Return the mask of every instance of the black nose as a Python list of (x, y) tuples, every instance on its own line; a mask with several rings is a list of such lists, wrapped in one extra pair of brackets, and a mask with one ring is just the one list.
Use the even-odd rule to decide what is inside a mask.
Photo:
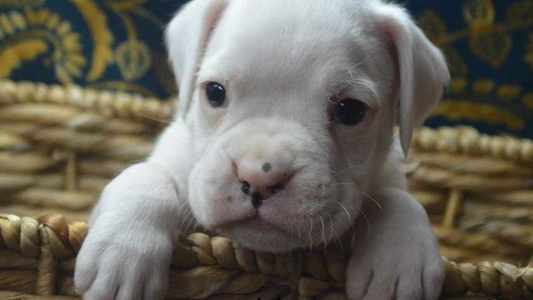
[(259, 208), (262, 204), (264, 199), (260, 192), (256, 191), (252, 193), (252, 189), (251, 185), (247, 182), (243, 182), (241, 189), (242, 192), (247, 195), (251, 197), (254, 208)]

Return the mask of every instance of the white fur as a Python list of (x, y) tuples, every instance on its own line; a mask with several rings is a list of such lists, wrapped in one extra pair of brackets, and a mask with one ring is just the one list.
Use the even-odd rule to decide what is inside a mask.
[[(159, 299), (164, 295), (172, 245), (179, 229), (186, 234), (199, 228), (232, 238), (250, 249), (275, 252), (336, 242), (344, 234), (354, 234), (353, 254), (347, 269), (347, 292), (351, 300), (436, 300), (443, 280), (443, 270), (436, 241), (423, 208), (406, 192), (407, 183), (399, 167), (399, 148), (392, 138), (399, 99), (401, 146), (407, 152), (413, 128), (421, 123), (439, 99), (449, 77), (443, 55), (426, 38), (402, 8), (377, 0), (195, 0), (185, 6), (169, 24), (166, 35), (170, 58), (180, 87), (180, 111), (158, 141), (152, 155), (144, 162), (128, 168), (106, 188), (90, 220), (91, 229), (78, 257), (75, 278), (76, 287), (85, 299)], [(248, 196), (241, 192), (243, 168), (257, 165), (259, 175), (261, 162), (271, 162), (275, 170), (292, 176), (286, 185), (256, 209)], [(352, 127), (330, 121), (335, 102), (346, 98), (358, 98), (371, 109), (361, 124)], [(228, 104), (221, 108), (210, 108), (205, 95), (205, 82), (221, 82), (227, 88)]]

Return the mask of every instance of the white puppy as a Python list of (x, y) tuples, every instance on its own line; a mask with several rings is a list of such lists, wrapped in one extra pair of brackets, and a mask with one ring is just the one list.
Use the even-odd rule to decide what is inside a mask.
[(180, 89), (178, 114), (157, 142), (154, 152), (146, 161), (128, 168), (107, 187), (90, 220), (91, 228), (78, 257), (75, 276), (76, 287), (85, 299), (160, 299), (165, 293), (172, 248), (180, 226), (183, 232), (198, 226), (230, 238), (251, 249), (275, 252), (328, 243), (345, 234), (354, 234), (353, 254), (347, 267), (347, 293), (352, 300), (437, 300), (444, 274), (436, 241), (423, 208), (406, 191), (406, 181), (400, 169), (393, 141), (393, 129), (398, 115), (401, 145), (407, 153), (414, 125), (419, 126), (438, 101), (450, 77), (442, 53), (431, 44), (402, 7), (379, 0), (194, 0), (183, 8), (169, 25), (166, 34), (170, 57)]

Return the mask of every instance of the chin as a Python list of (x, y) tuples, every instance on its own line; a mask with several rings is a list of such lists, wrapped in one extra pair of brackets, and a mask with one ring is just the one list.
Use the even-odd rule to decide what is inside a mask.
[(217, 233), (234, 241), (243, 247), (255, 251), (276, 253), (283, 252), (287, 252), (301, 246), (297, 237), (291, 235), (258, 218), (228, 224), (215, 229)]

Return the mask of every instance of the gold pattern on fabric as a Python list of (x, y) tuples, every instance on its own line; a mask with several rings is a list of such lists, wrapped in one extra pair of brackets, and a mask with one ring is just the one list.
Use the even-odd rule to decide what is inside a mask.
[(423, 28), (424, 28), (424, 32), (428, 38), (434, 42), (438, 42), (443, 43), (445, 38), (449, 37), (448, 36), (446, 25), (443, 20), (442, 21), (434, 11), (430, 10), (431, 11), (426, 11), (421, 14), (418, 20), (418, 25)]
[(453, 78), (451, 81), (449, 90), (454, 93), (459, 93), (463, 91), (464, 91), (468, 84), (468, 82), (466, 78)]
[(135, 39), (131, 39), (120, 44), (115, 51), (116, 62), (125, 80), (130, 81), (142, 77), (150, 69), (151, 63), (151, 56), (150, 51), (146, 44)]
[(46, 1), (47, 0), (0, 0), (0, 7), (15, 8), (33, 8), (42, 6)]
[(491, 0), (471, 0), (466, 2), (463, 8), (463, 15), (465, 20), (470, 26), (476, 30), (489, 27), (494, 22), (495, 18), (495, 9), (493, 4)]
[(492, 67), (497, 68), (506, 60), (512, 48), (513, 44), (511, 34), (516, 31), (533, 25), (533, 1), (519, 1), (510, 6), (507, 10), (506, 15), (507, 23), (495, 23), (495, 16), (496, 12), (492, 0), (466, 0), (463, 9), (463, 16), (469, 27), (453, 32), (448, 31), (445, 24), (434, 11), (430, 10), (423, 12), (420, 16), (418, 20), (419, 25), (433, 42), (441, 47), (446, 46), (450, 47), (453, 42), (463, 39), (468, 39), (470, 51), (481, 60), (491, 65)]
[(79, 12), (81, 13), (88, 25), (89, 30), (90, 30), (94, 45), (91, 62), (93, 63), (87, 75), (87, 81), (93, 81), (101, 77), (108, 64), (112, 63), (113, 59), (113, 54), (112, 45), (114, 38), (112, 33), (108, 26), (106, 14), (92, 1), (82, 0), (69, 0), (78, 7)]
[(513, 27), (517, 28), (526, 29), (533, 27), (533, 1), (518, 1), (511, 4), (507, 11), (506, 15), (508, 23)]
[(116, 11), (131, 11), (139, 7), (139, 5), (147, 2), (150, 0), (108, 0), (104, 1), (105, 5), (111, 8)]
[[(0, 78), (11, 78), (17, 80), (34, 80), (66, 84), (73, 83), (85, 86), (104, 86), (109, 89), (165, 98), (176, 92), (175, 82), (167, 60), (165, 56), (163, 43), (153, 45), (148, 42), (161, 36), (163, 27), (171, 16), (167, 13), (180, 7), (178, 2), (152, 6), (150, 2), (162, 0), (0, 0)], [(154, 60), (156, 56), (157, 51), (157, 64)]]
[(533, 93), (528, 93), (522, 98), (522, 102), (525, 106), (531, 108), (529, 109), (533, 109)]
[(494, 80), (488, 79), (476, 79), (472, 84), (473, 91), (477, 94), (487, 94), (491, 93), (494, 89), (496, 84)]
[(468, 101), (467, 99), (463, 101), (445, 101), (440, 103), (440, 104), (434, 112), (434, 116), (443, 116), (449, 119), (454, 120), (466, 119), (479, 122), (487, 122), (496, 125), (504, 125), (513, 130), (520, 130), (524, 128), (525, 124), (523, 120), (508, 111), (489, 104)]
[(501, 27), (489, 28), (480, 29), (474, 32), (469, 41), (469, 45), (472, 53), (476, 55), (480, 59), (490, 64), (495, 68), (500, 67), (507, 58), (511, 51), (512, 47), (512, 37)]
[[(511, 130), (519, 130), (524, 129), (527, 113), (520, 108), (533, 109), (533, 96), (524, 94), (531, 88), (520, 84), (522, 78), (507, 78), (505, 82), (495, 78), (488, 79), (472, 77), (477, 72), (469, 69), (475, 67), (464, 58), (475, 59), (495, 70), (499, 70), (508, 60), (517, 58), (510, 55), (515, 47), (514, 34), (525, 32), (528, 39), (526, 49), (514, 49), (525, 52), (520, 59), (533, 71), (533, 34), (531, 30), (533, 23), (533, 0), (514, 0), (506, 6), (505, 10), (497, 10), (495, 6), (495, 0), (464, 0), (462, 6), (462, 16), (467, 26), (450, 30), (445, 21), (433, 10), (426, 10), (420, 14), (417, 22), (431, 41), (440, 47), (445, 54), (453, 77), (449, 89), (453, 96), (453, 100), (441, 102), (434, 116), (441, 116), (453, 120), (466, 120), (501, 126), (505, 126)], [(462, 98), (465, 94), (481, 99), (467, 101)], [(463, 40), (467, 44), (469, 54), (457, 47), (463, 47)], [(508, 112), (510, 104), (514, 105), (514, 113)]]
[(24, 61), (32, 60), (41, 55), (45, 55), (52, 63), (57, 78), (63, 83), (71, 83), (74, 77), (78, 77), (82, 75), (82, 69), (86, 64), (86, 60), (81, 53), (82, 47), (79, 34), (71, 31), (71, 24), (67, 21), (63, 20), (56, 14), (50, 12), (46, 7), (35, 11), (29, 9), (23, 13), (13, 11), (7, 14), (0, 14), (0, 37), (2, 41), (0, 48), (0, 78), (5, 78), (9, 76), (13, 70), (20, 67)]
[(512, 84), (503, 84), (499, 85), (496, 91), (496, 94), (499, 99), (506, 100), (510, 100), (519, 97), (521, 93), (522, 89), (520, 85)]
[(128, 13), (117, 9), (116, 13), (120, 18), (126, 28), (128, 39), (127, 41), (121, 43), (115, 50), (115, 56), (116, 62), (122, 75), (127, 82), (141, 77), (149, 71), (151, 64), (151, 54), (147, 45), (143, 42), (138, 40), (137, 35), (137, 31), (134, 23)]
[(20, 66), (24, 60), (32, 60), (37, 56), (46, 52), (48, 47), (46, 43), (39, 39), (26, 39), (11, 46), (0, 52), (0, 77), (3, 78), (7, 77), (11, 72), (14, 69)]

